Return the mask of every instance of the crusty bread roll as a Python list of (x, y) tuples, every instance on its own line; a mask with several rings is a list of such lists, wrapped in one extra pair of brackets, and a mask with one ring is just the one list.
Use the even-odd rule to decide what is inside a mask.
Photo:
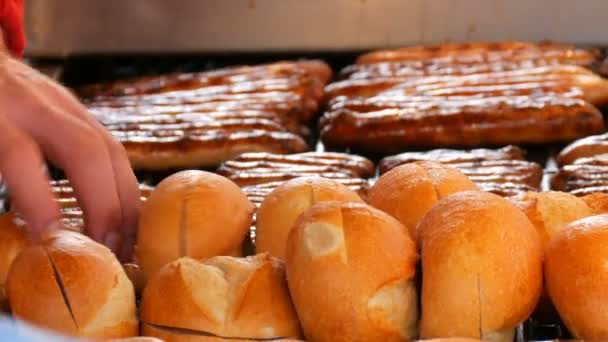
[[(552, 236), (572, 222), (592, 215), (592, 211), (586, 203), (580, 198), (568, 193), (553, 191), (539, 193), (531, 192), (518, 196), (509, 198), (526, 214), (537, 230), (541, 238), (543, 245), (543, 249), (547, 246)], [(545, 322), (554, 322), (559, 319), (558, 315), (549, 298), (545, 290), (543, 291), (535, 312), (534, 316), (538, 321)]]
[(419, 225), (421, 243), (422, 265), (421, 334), (422, 338), (451, 337), (469, 337), (500, 341), (512, 341), (515, 327), (530, 316), (534, 309), (542, 289), (542, 244), (537, 232), (524, 213), (509, 201), (497, 195), (478, 191), (468, 191), (452, 195), (438, 202)]
[(592, 211), (583, 200), (569, 193), (553, 191), (539, 193), (531, 192), (512, 198), (512, 201), (526, 214), (537, 230), (543, 242), (543, 246), (547, 244), (552, 236), (570, 223), (579, 219), (593, 215)]
[(305, 335), (309, 341), (408, 341), (416, 335), (417, 310), (417, 299), (414, 279), (417, 256), (415, 246), (405, 227), (389, 215), (367, 205), (351, 203), (324, 202), (314, 206), (301, 215), (288, 237), (286, 258), (288, 283)]
[(256, 252), (267, 252), (280, 259), (285, 259), (285, 246), (288, 234), (299, 215), (316, 203), (328, 201), (353, 202), (364, 203), (356, 192), (335, 181), (319, 177), (302, 177), (285, 182), (266, 196), (258, 211), (256, 223)]
[(425, 214), (430, 210), (437, 201), (453, 193), (468, 190), (478, 190), (477, 186), (471, 182), (469, 178), (456, 169), (439, 163), (426, 161), (406, 164), (397, 167), (381, 176), (372, 188), (367, 199), (371, 205), (391, 215), (396, 218), (409, 229), (412, 239), (417, 240), (416, 227)]
[(78, 233), (65, 231), (55, 233), (41, 245), (29, 245), (20, 253), (11, 266), (7, 280), (7, 293), (14, 316), (36, 325), (63, 333), (88, 338), (115, 338), (137, 336), (138, 328), (134, 290), (122, 267), (112, 252), (107, 248)]
[(561, 317), (571, 333), (578, 338), (593, 340), (608, 340), (608, 312), (605, 307), (608, 302), (608, 272), (606, 268), (608, 257), (608, 215), (599, 215), (586, 218), (572, 223), (567, 227), (556, 234), (550, 242), (545, 255), (545, 278), (548, 292)]
[(299, 323), (292, 304), (285, 279), (285, 272), (282, 262), (265, 254), (259, 254), (253, 257), (237, 258), (224, 256), (211, 258), (204, 262), (187, 257), (182, 258), (167, 265), (151, 278), (144, 291), (142, 302), (141, 316), (143, 323), (143, 334), (171, 341), (212, 341), (224, 339), (275, 339), (283, 337), (300, 337)]
[(195, 258), (206, 258), (218, 255), (242, 255), (241, 247), (251, 225), (254, 206), (236, 184), (224, 177), (204, 171), (183, 171), (166, 178), (156, 188), (145, 203), (140, 217), (138, 239), (136, 253), (145, 280), (166, 264), (183, 256), (191, 256)]
[(593, 193), (582, 197), (582, 199), (592, 211), (593, 215), (608, 214), (608, 194), (604, 193), (597, 193)]
[(12, 263), (17, 256), (28, 243), (28, 239), (23, 226), (16, 224), (15, 219), (16, 219), (13, 213), (7, 213), (0, 216), (0, 310), (5, 311), (9, 309), (5, 291), (5, 286), (8, 272)]

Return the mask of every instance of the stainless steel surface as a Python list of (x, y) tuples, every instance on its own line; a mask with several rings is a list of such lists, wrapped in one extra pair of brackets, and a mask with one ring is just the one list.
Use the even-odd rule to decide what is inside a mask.
[(445, 41), (518, 39), (525, 40), (552, 40), (588, 44), (604, 44), (608, 42), (608, 20), (604, 19), (608, 11), (608, 0), (537, 0), (252, 0), (26, 0), (26, 23), (28, 38), (28, 54), (34, 56), (63, 56), (72, 54), (111, 53), (263, 51), (298, 50), (302, 51), (363, 49)]

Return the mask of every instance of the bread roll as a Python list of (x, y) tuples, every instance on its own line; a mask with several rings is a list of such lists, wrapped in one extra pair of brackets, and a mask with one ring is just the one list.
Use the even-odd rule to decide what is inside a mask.
[(426, 161), (406, 164), (397, 167), (386, 173), (380, 177), (369, 193), (368, 200), (371, 205), (393, 216), (409, 229), (412, 239), (417, 240), (416, 227), (425, 214), (430, 210), (437, 201), (453, 193), (468, 190), (478, 190), (477, 186), (471, 182), (469, 178), (456, 169), (439, 163)]
[(107, 248), (78, 233), (66, 231), (56, 233), (42, 244), (27, 246), (13, 262), (7, 278), (7, 293), (14, 316), (38, 326), (67, 334), (90, 338), (115, 338), (136, 336), (138, 332), (138, 324), (134, 291), (132, 285), (114, 254)]
[(597, 215), (604, 214), (608, 213), (608, 194), (604, 193), (593, 193), (582, 197), (582, 199), (587, 205), (590, 209), (593, 215)]
[(219, 255), (241, 255), (241, 247), (251, 225), (254, 206), (236, 184), (224, 177), (204, 171), (183, 171), (166, 178), (156, 188), (145, 203), (141, 215), (136, 253), (145, 281), (164, 265), (183, 256), (190, 256), (196, 258), (207, 258)]
[(257, 216), (256, 233), (256, 252), (267, 252), (280, 259), (285, 259), (285, 246), (288, 234), (299, 215), (316, 203), (328, 201), (353, 202), (364, 203), (357, 193), (345, 186), (335, 181), (319, 177), (303, 177), (287, 181), (267, 195), (259, 209)]
[(608, 302), (608, 271), (606, 267), (608, 259), (608, 215), (600, 215), (586, 218), (572, 223), (567, 227), (556, 234), (550, 242), (545, 255), (545, 276), (548, 292), (565, 324), (573, 335), (580, 339), (599, 340), (608, 340), (608, 312), (605, 307)]
[(545, 246), (553, 235), (573, 221), (592, 215), (592, 211), (583, 200), (569, 193), (553, 191), (539, 193), (530, 192), (512, 199), (515, 204), (526, 214), (537, 230)]
[(408, 341), (416, 335), (417, 301), (414, 279), (417, 256), (415, 246), (404, 226), (388, 215), (365, 204), (325, 202), (314, 206), (301, 215), (288, 237), (286, 256), (288, 283), (305, 335), (309, 341)]
[(182, 258), (167, 265), (151, 278), (143, 294), (141, 315), (144, 335), (157, 337), (169, 341), (213, 341), (223, 339), (275, 339), (283, 337), (300, 337), (299, 323), (291, 302), (286, 282), (283, 264), (267, 254), (260, 254), (249, 258), (215, 257), (203, 262), (187, 257)]
[(15, 217), (13, 213), (8, 213), (0, 216), (0, 310), (5, 311), (9, 309), (8, 301), (6, 297), (5, 288), (7, 275), (13, 261), (27, 244), (28, 240), (25, 233), (24, 226), (18, 225), (15, 221)]
[(476, 191), (468, 191), (452, 195), (438, 202), (422, 221), (419, 226), (422, 260), (422, 295), (421, 336), (425, 338), (448, 337), (469, 337), (500, 341), (512, 341), (515, 327), (530, 316), (534, 309), (542, 289), (542, 245), (536, 230), (524, 213), (508, 200), (493, 194)]
[[(547, 246), (552, 236), (572, 222), (592, 215), (592, 211), (582, 199), (571, 194), (553, 191), (539, 193), (531, 192), (511, 198), (514, 203), (524, 211), (537, 230), (543, 243), (543, 248)], [(550, 323), (560, 319), (545, 290), (543, 291), (533, 317), (539, 321)]]

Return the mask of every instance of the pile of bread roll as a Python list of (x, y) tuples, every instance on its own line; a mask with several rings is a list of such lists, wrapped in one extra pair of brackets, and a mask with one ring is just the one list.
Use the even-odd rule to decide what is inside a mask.
[[(509, 199), (481, 191), (460, 171), (434, 162), (419, 162), (400, 166), (378, 178), (365, 203), (356, 193), (337, 182), (321, 178), (298, 178), (284, 183), (266, 197), (256, 216), (256, 255), (244, 256), (243, 245), (247, 238), (255, 208), (235, 183), (221, 176), (203, 171), (185, 171), (172, 175), (160, 183), (146, 202), (140, 220), (135, 262), (142, 272), (130, 278), (110, 250), (79, 234), (65, 231), (54, 235), (42, 243), (32, 244), (10, 213), (0, 217), (0, 285), (15, 318), (67, 334), (94, 339), (114, 339), (143, 335), (170, 342), (211, 341), (405, 341), (419, 339), (461, 341), (482, 340), (513, 341), (515, 328), (530, 317), (538, 307), (557, 311), (575, 338), (608, 339), (608, 311), (601, 308), (608, 299), (608, 229), (608, 196), (600, 194), (582, 198), (559, 192), (532, 193)], [(136, 302), (137, 293), (142, 295), (138, 312)]]

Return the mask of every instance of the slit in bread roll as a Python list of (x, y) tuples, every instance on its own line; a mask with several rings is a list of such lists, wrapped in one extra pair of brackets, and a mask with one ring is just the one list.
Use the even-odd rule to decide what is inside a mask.
[(419, 225), (422, 261), (421, 336), (425, 338), (448, 337), (467, 337), (505, 341), (512, 338), (512, 330), (531, 315), (538, 301), (542, 287), (542, 244), (537, 231), (524, 213), (508, 200), (493, 194), (476, 191), (468, 191), (454, 194), (438, 202), (425, 217)]
[(594, 215), (607, 214), (608, 212), (608, 194), (604, 193), (596, 192), (598, 193), (594, 193), (587, 195), (583, 196), (582, 199), (589, 207)]
[(219, 255), (242, 255), (241, 247), (251, 225), (254, 206), (236, 184), (224, 177), (204, 171), (182, 171), (163, 180), (154, 190), (144, 205), (140, 219), (136, 255), (142, 270), (144, 282), (164, 265), (183, 256), (190, 256), (196, 258), (207, 258)]
[(510, 199), (526, 214), (537, 230), (543, 241), (543, 245), (547, 244), (552, 236), (572, 222), (585, 217), (591, 216), (593, 213), (585, 201), (580, 198), (568, 193), (555, 191), (540, 192), (530, 192)]
[(290, 230), (301, 213), (317, 203), (331, 201), (364, 203), (358, 194), (344, 185), (335, 181), (319, 177), (301, 177), (285, 182), (267, 195), (261, 205), (257, 215), (256, 230), (256, 252), (267, 252), (280, 259), (284, 259), (286, 241)]
[(328, 224), (318, 223), (312, 223), (306, 230), (303, 237), (306, 250), (311, 258), (325, 256), (333, 254), (338, 254), (342, 263), (347, 263), (347, 255), (343, 231), (341, 227)]
[(417, 256), (415, 246), (404, 226), (391, 216), (364, 204), (354, 203), (322, 202), (311, 207), (299, 217), (288, 237), (286, 259), (288, 284), (305, 334), (310, 341), (405, 341), (416, 337), (417, 303), (414, 279)]
[(299, 323), (289, 295), (282, 262), (264, 253), (252, 257), (240, 258), (224, 256), (214, 257), (203, 262), (187, 257), (181, 258), (165, 266), (151, 278), (143, 294), (141, 315), (144, 326), (144, 334), (172, 341), (209, 341), (225, 339), (252, 339), (256, 340), (275, 339), (286, 337), (300, 337)]
[(67, 334), (90, 338), (115, 338), (136, 336), (138, 332), (138, 323), (134, 290), (132, 285), (114, 254), (107, 248), (78, 233), (66, 231), (58, 231), (41, 244), (27, 246), (13, 263), (7, 277), (7, 293), (13, 314), (17, 318), (39, 326)]
[(608, 302), (608, 269), (608, 214), (585, 218), (572, 223), (555, 235), (549, 244), (545, 256), (545, 270), (546, 287), (553, 302), (563, 321), (573, 335), (579, 339), (592, 340), (608, 340), (608, 312), (605, 307)]
[(457, 169), (435, 162), (424, 161), (405, 164), (399, 166), (382, 175), (369, 192), (368, 200), (371, 205), (393, 216), (409, 229), (412, 239), (417, 240), (417, 225), (427, 212), (432, 208), (435, 203), (453, 193), (469, 190), (477, 190), (479, 188)]
[(225, 342), (229, 341), (242, 342), (258, 342), (262, 341), (283, 342), (290, 342), (303, 341), (298, 339), (284, 338), (260, 339), (234, 338), (230, 338), (220, 337), (203, 333), (196, 331), (192, 331), (181, 329), (170, 328), (157, 326), (144, 323), (142, 330), (144, 334), (153, 335), (165, 342)]

